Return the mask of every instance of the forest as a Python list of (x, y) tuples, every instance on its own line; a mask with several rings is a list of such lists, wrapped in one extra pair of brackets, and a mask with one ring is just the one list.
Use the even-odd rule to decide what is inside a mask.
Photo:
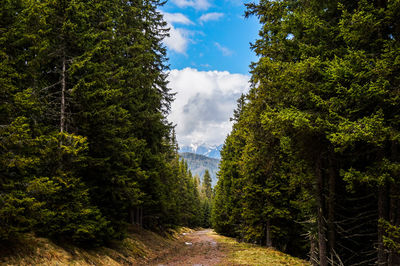
[(216, 232), (245, 241), (271, 246), (297, 256), (307, 258), (315, 265), (400, 265), (400, 156), (399, 150), (400, 108), (400, 1), (381, 0), (369, 1), (353, 1), (317, 0), (297, 1), (292, 0), (272, 1), (263, 0), (247, 5), (247, 16), (257, 16), (262, 26), (259, 37), (252, 47), (259, 60), (251, 65), (251, 90), (239, 99), (233, 118), (234, 126), (223, 147), (212, 218)]
[(103, 246), (126, 237), (129, 224), (160, 232), (179, 226), (213, 228), (218, 233), (238, 240), (270, 247), (309, 261), (314, 265), (400, 265), (400, 0), (261, 0), (247, 4), (246, 16), (258, 18), (261, 28), (258, 39), (250, 46), (259, 59), (250, 66), (251, 90), (239, 98), (232, 117), (233, 127), (224, 144), (216, 188), (212, 189), (210, 173), (206, 170), (203, 177), (193, 176), (186, 162), (180, 158), (174, 125), (167, 120), (175, 96), (168, 84), (168, 57), (163, 41), (168, 35), (168, 28), (159, 9), (165, 2), (160, 0), (121, 1), (113, 0), (0, 0), (0, 245), (30, 234), (85, 247)]
[[(114, 239), (124, 239), (128, 223), (159, 231), (176, 226), (206, 226), (203, 211), (209, 203), (198, 180), (192, 176), (185, 163), (179, 159), (173, 125), (166, 119), (173, 97), (166, 81), (168, 66), (163, 40), (169, 33), (159, 9), (162, 2), (157, 0), (129, 1), (46, 0), (42, 1), (20, 0), (0, 0), (0, 226), (0, 242), (11, 241), (29, 232), (59, 241), (65, 241), (84, 246), (103, 245)], [(202, 184), (211, 187), (211, 180)]]
[(191, 171), (193, 175), (199, 175), (199, 177), (204, 177), (204, 176), (207, 170), (208, 171), (211, 177), (212, 181), (212, 186), (215, 186), (217, 180), (216, 175), (219, 169), (219, 160), (217, 159), (208, 157), (203, 155), (186, 152), (182, 152), (184, 153), (179, 153), (180, 157), (186, 161), (188, 165), (188, 167)]

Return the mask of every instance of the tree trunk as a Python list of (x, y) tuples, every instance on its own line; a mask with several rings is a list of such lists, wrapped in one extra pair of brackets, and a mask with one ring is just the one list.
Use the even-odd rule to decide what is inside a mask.
[(312, 236), (310, 236), (310, 261), (312, 265), (317, 266), (319, 265), (319, 263), (317, 251), (317, 243), (316, 239)]
[[(395, 184), (391, 184), (390, 189), (390, 199), (389, 220), (391, 224), (397, 227), (400, 225), (400, 208), (399, 199), (400, 195), (398, 186)], [(388, 265), (400, 265), (400, 255), (396, 252), (394, 250), (390, 250), (390, 252), (388, 258)]]
[[(395, 224), (395, 226), (400, 227), (400, 200), (399, 202), (400, 194), (400, 190), (398, 185), (396, 185), (396, 195), (397, 201), (396, 199), (397, 204), (397, 208), (393, 211), (396, 213)], [(392, 265), (400, 265), (400, 255), (399, 253), (395, 253), (392, 259)]]
[[(390, 194), (389, 217), (389, 222), (393, 225), (399, 228), (400, 224), (400, 191), (399, 186), (396, 182), (390, 184)], [(400, 255), (399, 253), (394, 251), (395, 250), (390, 250), (390, 251), (388, 259), (388, 264), (391, 265), (400, 265)], [(391, 146), (391, 151), (392, 161), (396, 162), (399, 160), (398, 155), (398, 150), (397, 152), (398, 147), (395, 141), (392, 141)], [(398, 176), (394, 177), (398, 180)]]
[[(379, 186), (378, 199), (378, 219), (383, 219), (387, 220), (386, 210), (387, 198), (387, 193), (386, 184)], [(378, 255), (377, 260), (378, 258), (377, 264), (380, 265), (387, 265), (387, 254), (386, 256), (383, 240), (384, 230), (378, 223)]]
[(132, 207), (130, 210), (130, 216), (131, 224), (134, 225), (135, 223), (135, 219), (134, 210)]
[(143, 209), (144, 208), (140, 207), (140, 216), (139, 223), (142, 228), (143, 226)]
[(329, 250), (332, 263), (333, 263), (334, 259), (334, 253), (336, 237), (335, 234), (335, 196), (336, 178), (334, 162), (332, 157), (330, 157), (329, 160), (329, 188), (328, 209), (328, 236)]
[(268, 247), (272, 247), (271, 231), (270, 224), (270, 219), (267, 219), (266, 226), (266, 246)]
[(64, 132), (65, 128), (65, 101), (66, 83), (66, 61), (65, 54), (62, 59), (62, 63), (61, 82), (61, 97), (60, 116), (60, 132)]
[(138, 225), (140, 225), (140, 208), (138, 207), (136, 207), (136, 219), (135, 223)]
[(317, 195), (316, 200), (317, 198), (317, 205), (318, 209), (317, 211), (318, 233), (319, 256), (319, 265), (324, 266), (328, 266), (327, 257), (327, 250), (325, 232), (325, 228), (324, 210), (323, 212), (324, 204), (323, 177), (321, 171), (321, 159), (319, 156), (316, 161), (316, 169), (317, 189), (316, 193)]

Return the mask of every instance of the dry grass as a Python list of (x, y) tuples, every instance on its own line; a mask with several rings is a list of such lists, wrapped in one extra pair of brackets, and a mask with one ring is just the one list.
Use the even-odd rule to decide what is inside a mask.
[(308, 262), (291, 256), (271, 248), (262, 247), (255, 245), (247, 243), (238, 243), (235, 239), (227, 237), (221, 236), (213, 232), (212, 231), (211, 235), (222, 247), (224, 249), (227, 256), (224, 261), (221, 265), (262, 265), (266, 266), (287, 265), (296, 266), (311, 265)]
[[(10, 246), (0, 246), (0, 265), (120, 265), (156, 265), (161, 261), (175, 261), (175, 265), (192, 265), (187, 263), (198, 260), (207, 265), (278, 265), (310, 265), (306, 262), (275, 250), (244, 243), (238, 243), (234, 239), (218, 235), (211, 230), (207, 235), (198, 234), (200, 230), (182, 237), (182, 233), (194, 232), (186, 227), (166, 232), (162, 237), (158, 234), (135, 227), (131, 227), (127, 238), (122, 241), (116, 241), (105, 247), (90, 249), (84, 249), (73, 246), (60, 246), (44, 238), (39, 238), (32, 235), (26, 235), (24, 239), (14, 243)], [(184, 241), (192, 242), (194, 246), (186, 246)], [(215, 240), (218, 244), (217, 249), (212, 244)]]
[(191, 231), (186, 228), (181, 228), (177, 230), (172, 230), (161, 236), (153, 232), (140, 229), (136, 227), (131, 227), (127, 238), (122, 241), (115, 241), (107, 247), (102, 247), (90, 249), (84, 249), (73, 246), (60, 246), (45, 238), (39, 238), (27, 233), (23, 239), (15, 242), (11, 245), (0, 247), (0, 265), (111, 265), (144, 265), (148, 261), (153, 259), (174, 246), (177, 238), (181, 233)]

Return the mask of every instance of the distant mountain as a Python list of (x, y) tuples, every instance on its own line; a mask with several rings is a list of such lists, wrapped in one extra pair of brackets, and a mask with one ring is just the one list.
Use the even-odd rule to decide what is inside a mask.
[(191, 144), (188, 146), (184, 146), (179, 149), (180, 154), (181, 153), (186, 153), (186, 152), (195, 154), (202, 155), (212, 158), (219, 159), (221, 159), (220, 151), (221, 151), (223, 145), (209, 145), (204, 143), (202, 144)]
[(206, 169), (208, 169), (210, 173), (212, 180), (212, 186), (214, 187), (216, 184), (217, 180), (216, 173), (218, 172), (220, 159), (210, 158), (206, 156), (187, 152), (182, 152), (184, 153), (180, 153), (180, 155), (188, 164), (188, 166), (191, 171), (193, 175), (197, 174), (199, 175), (201, 180), (202, 180), (204, 174)]

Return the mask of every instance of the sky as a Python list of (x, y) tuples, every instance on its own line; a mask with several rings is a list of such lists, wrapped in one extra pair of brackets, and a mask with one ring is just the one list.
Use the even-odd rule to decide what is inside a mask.
[(236, 105), (236, 100), (249, 89), (249, 64), (257, 59), (249, 44), (255, 42), (260, 27), (256, 18), (244, 18), (245, 7), (244, 3), (250, 1), (234, 0), (170, 0), (160, 9), (170, 29), (170, 37), (164, 40), (168, 53), (170, 67), (169, 80), (169, 86), (176, 95), (168, 119), (176, 125), (177, 140), (180, 146), (205, 143), (211, 145), (219, 145), (223, 143), (226, 136), (231, 130), (230, 118)]

